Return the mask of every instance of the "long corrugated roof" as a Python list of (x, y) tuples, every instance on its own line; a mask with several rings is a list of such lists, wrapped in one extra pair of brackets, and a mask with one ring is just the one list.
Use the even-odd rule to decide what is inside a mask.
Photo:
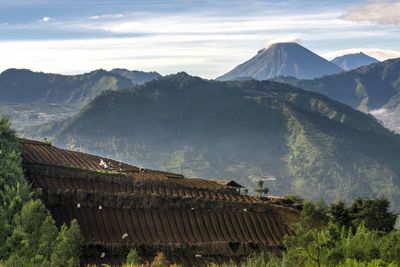
[[(201, 179), (188, 179), (178, 174), (144, 169), (122, 163), (122, 170), (106, 170), (98, 164), (101, 159), (118, 167), (120, 162), (83, 153), (61, 149), (45, 143), (21, 139), (20, 141), (24, 168), (27, 176), (36, 188), (40, 189), (45, 202), (58, 225), (77, 219), (87, 243), (90, 253), (85, 254), (85, 259), (98, 259), (103, 262), (108, 258), (123, 260), (124, 255), (115, 252), (134, 247), (144, 254), (159, 250), (166, 252), (171, 259), (181, 257), (195, 259), (195, 253), (211, 258), (241, 257), (253, 252), (282, 248), (284, 235), (291, 233), (287, 223), (267, 202), (254, 197), (240, 194), (232, 188), (213, 181)], [(100, 258), (100, 253), (107, 251), (106, 259)]]

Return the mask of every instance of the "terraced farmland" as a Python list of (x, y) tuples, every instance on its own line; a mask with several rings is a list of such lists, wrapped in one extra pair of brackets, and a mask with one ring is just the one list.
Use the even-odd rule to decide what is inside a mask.
[[(24, 169), (28, 178), (41, 194), (58, 225), (76, 218), (85, 237), (86, 245), (83, 259), (83, 263), (106, 263), (116, 265), (122, 263), (130, 248), (136, 248), (145, 259), (151, 259), (159, 251), (165, 252), (170, 261), (187, 266), (201, 266), (210, 261), (220, 263), (229, 259), (238, 260), (252, 253), (266, 250), (279, 252), (282, 248), (283, 237), (291, 232), (287, 222), (297, 213), (289, 208), (273, 204), (265, 200), (241, 194), (234, 188), (217, 181), (189, 178), (176, 174), (140, 168), (115, 161), (83, 153), (65, 150), (44, 143), (20, 139)], [(108, 170), (99, 165), (100, 161), (108, 164)], [(100, 257), (104, 252), (106, 257)]]

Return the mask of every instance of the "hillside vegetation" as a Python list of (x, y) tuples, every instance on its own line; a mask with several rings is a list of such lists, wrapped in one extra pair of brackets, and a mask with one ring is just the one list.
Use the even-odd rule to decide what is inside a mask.
[(38, 138), (49, 137), (58, 145), (99, 154), (125, 161), (136, 165), (182, 173), (190, 177), (221, 178), (232, 178), (251, 188), (257, 180), (264, 179), (272, 194), (297, 193), (307, 197), (350, 200), (356, 196), (385, 196), (398, 205), (400, 201), (400, 165), (400, 137), (381, 126), (373, 117), (331, 100), (322, 95), (305, 91), (281, 83), (250, 81), (223, 82), (209, 81), (179, 73), (128, 90), (103, 93), (86, 106), (78, 115), (70, 119), (33, 129), (24, 134)]
[(0, 151), (1, 155), (0, 160), (0, 265), (11, 266), (78, 266), (79, 260), (83, 243), (79, 227), (76, 220), (69, 222), (69, 226), (64, 224), (58, 230), (54, 220), (45, 206), (30, 186), (24, 176), (21, 161), (19, 147), (17, 140), (14, 133), (10, 128), (10, 122), (6, 119), (0, 116)]
[(391, 99), (398, 97), (400, 90), (400, 59), (392, 59), (356, 69), (352, 71), (344, 72), (340, 74), (328, 76), (312, 80), (282, 80), (301, 88), (312, 91), (321, 93), (331, 98), (347, 104), (357, 109), (364, 111), (368, 111), (381, 108), (390, 102)]
[(91, 100), (103, 91), (108, 90), (116, 90), (129, 87), (133, 83), (128, 79), (123, 77), (103, 70), (97, 70), (89, 73), (78, 75), (71, 75), (71, 76), (56, 74), (50, 74), (21, 69), (8, 69), (0, 74), (0, 98), (1, 102), (14, 103), (30, 103), (39, 102), (63, 104), (72, 104), (76, 105), (83, 104)]

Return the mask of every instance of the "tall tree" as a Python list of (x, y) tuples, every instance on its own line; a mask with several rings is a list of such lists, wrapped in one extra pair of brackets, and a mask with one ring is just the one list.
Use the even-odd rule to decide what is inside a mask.
[(69, 228), (64, 224), (61, 228), (60, 232), (57, 237), (53, 251), (51, 256), (52, 264), (56, 266), (69, 266), (67, 267), (79, 266), (79, 258), (81, 254), (81, 246), (83, 245), (83, 241), (80, 230), (77, 220), (73, 219)]
[(14, 216), (32, 196), (31, 190), (23, 174), (23, 171), (21, 165), (21, 160), (18, 143), (14, 131), (11, 130), (9, 120), (4, 117), (0, 117), (0, 205), (3, 209), (6, 218), (9, 224), (12, 224)]
[(349, 212), (352, 219), (352, 226), (357, 227), (361, 224), (365, 224), (366, 227), (371, 230), (375, 230), (385, 232), (389, 232), (393, 230), (396, 222), (397, 216), (389, 210), (390, 206), (390, 202), (385, 198), (369, 199), (357, 198), (349, 208)]
[(19, 214), (16, 215), (15, 222), (15, 226), (9, 239), (8, 244), (11, 251), (11, 255), (7, 261), (8, 265), (13, 266), (17, 266), (23, 262), (27, 264), (45, 266), (49, 265), (52, 248), (57, 236), (57, 229), (53, 220), (49, 212), (40, 200), (29, 200), (22, 208)]

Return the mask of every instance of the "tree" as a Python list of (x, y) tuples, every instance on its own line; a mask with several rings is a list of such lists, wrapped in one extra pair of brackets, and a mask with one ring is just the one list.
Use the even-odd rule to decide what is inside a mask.
[(7, 221), (5, 214), (1, 206), (0, 208), (0, 244), (4, 244), (3, 245), (0, 245), (0, 259), (6, 258), (5, 257), (5, 252), (4, 250), (5, 248), (4, 243), (5, 244), (10, 231), (10, 226)]
[(32, 198), (32, 192), (23, 174), (23, 171), (21, 165), (21, 160), (18, 143), (14, 132), (10, 128), (10, 123), (8, 119), (0, 116), (0, 205), (3, 209), (6, 218), (9, 224), (12, 224), (15, 214), (22, 208), (23, 204)]
[(158, 252), (156, 256), (152, 262), (151, 265), (151, 267), (162, 267), (169, 266), (167, 259), (164, 253), (162, 252)]
[(24, 176), (22, 167), (18, 141), (14, 132), (10, 128), (10, 123), (8, 119), (0, 116), (0, 262), (5, 262), (7, 266), (50, 266), (52, 259), (57, 261), (56, 266), (73, 266), (79, 263), (80, 248), (82, 243), (80, 232), (76, 221), (72, 222), (70, 227), (63, 226), (59, 235), (54, 221), (49, 212), (41, 201), (35, 198), (33, 191)]
[(329, 214), (331, 218), (330, 218), (333, 223), (337, 225), (341, 228), (343, 227), (348, 228), (352, 226), (351, 221), (353, 220), (352, 219), (350, 215), (350, 211), (346, 208), (346, 204), (342, 201), (340, 201), (336, 203), (332, 203), (329, 207)]
[(63, 224), (59, 233), (57, 237), (53, 251), (51, 257), (51, 261), (53, 265), (58, 266), (66, 266), (70, 267), (75, 266), (79, 266), (79, 258), (81, 254), (81, 247), (83, 244), (83, 240), (78, 223), (76, 219), (71, 221), (70, 228)]
[(54, 221), (48, 211), (40, 200), (31, 200), (22, 207), (20, 212), (16, 216), (15, 221), (15, 225), (13, 229), (12, 234), (7, 243), (11, 253), (10, 257), (7, 261), (7, 265), (14, 266), (21, 260), (28, 264), (45, 266), (50, 264), (51, 251), (55, 240), (57, 236), (57, 229)]
[(128, 254), (127, 257), (126, 261), (126, 265), (131, 266), (136, 266), (140, 265), (142, 260), (138, 253), (136, 249), (131, 249)]
[(10, 128), (10, 123), (8, 119), (0, 116), (0, 233), (0, 260), (6, 260), (9, 256), (13, 248), (9, 246), (9, 239), (12, 234), (15, 227), (15, 222), (16, 215), (20, 212), (22, 208), (33, 196), (31, 189), (26, 180), (23, 173), (18, 143), (14, 132)]
[(399, 267), (400, 265), (400, 230), (395, 230), (382, 237), (380, 245), (380, 251), (382, 259), (383, 259), (388, 262), (392, 262), (397, 263)]
[(257, 192), (259, 197), (263, 196), (262, 195), (266, 196), (268, 194), (269, 190), (268, 188), (264, 186), (264, 182), (263, 180), (259, 180), (257, 186), (259, 187), (256, 189), (256, 193)]
[(320, 202), (314, 203), (310, 201), (305, 201), (301, 215), (301, 221), (293, 227), (294, 235), (286, 239), (285, 243), (288, 248), (291, 249), (291, 256), (295, 258), (297, 262), (302, 261), (311, 261), (318, 266), (321, 266), (322, 262), (322, 257), (328, 253), (322, 253), (327, 250), (327, 249), (330, 244), (329, 237), (330, 232), (326, 228), (328, 224), (329, 220), (327, 213), (328, 209), (326, 203), (322, 200), (318, 201)]
[(304, 204), (303, 209), (301, 212), (301, 222), (303, 226), (307, 229), (314, 230), (320, 230), (326, 226), (327, 226), (328, 222), (329, 222), (328, 211), (328, 207), (322, 199), (315, 203), (314, 203), (310, 201), (305, 201)]
[(375, 230), (385, 232), (387, 233), (392, 231), (396, 222), (396, 215), (389, 211), (390, 203), (386, 198), (371, 199), (367, 199), (357, 198), (349, 208), (349, 213), (352, 219), (352, 226), (357, 227), (361, 224), (365, 224), (366, 227), (371, 230)]
[(21, 166), (21, 160), (18, 143), (15, 133), (10, 127), (10, 123), (8, 119), (4, 117), (0, 117), (0, 191), (2, 191), (5, 185), (15, 185), (18, 183), (26, 183)]

